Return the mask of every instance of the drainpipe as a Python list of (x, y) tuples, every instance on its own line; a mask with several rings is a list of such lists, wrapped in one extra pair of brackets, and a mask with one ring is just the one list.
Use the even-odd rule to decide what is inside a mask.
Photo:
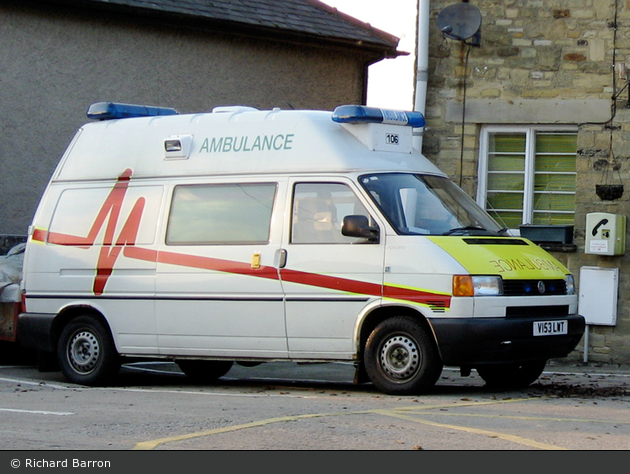
[[(416, 61), (417, 65), (415, 91), (414, 110), (425, 114), (429, 66), (428, 62), (429, 58), (429, 33), (430, 11), (430, 0), (418, 0), (418, 17), (417, 36), (416, 40), (417, 44), (417, 57)], [(416, 128), (413, 132), (413, 147), (420, 153), (422, 153), (423, 135), (424, 128)]]

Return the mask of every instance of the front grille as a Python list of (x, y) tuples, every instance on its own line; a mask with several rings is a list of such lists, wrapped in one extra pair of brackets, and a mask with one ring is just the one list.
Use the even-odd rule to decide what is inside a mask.
[(529, 296), (552, 295), (566, 295), (566, 282), (562, 279), (556, 280), (503, 280), (503, 291), (505, 296)]
[(506, 317), (534, 317), (538, 318), (551, 317), (560, 317), (569, 315), (569, 305), (561, 305), (559, 306), (534, 306), (512, 307), (506, 307)]

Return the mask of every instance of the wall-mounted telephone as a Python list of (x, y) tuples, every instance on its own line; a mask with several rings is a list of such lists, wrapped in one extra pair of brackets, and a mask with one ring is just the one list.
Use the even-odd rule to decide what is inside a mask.
[(625, 253), (626, 227), (626, 216), (606, 213), (590, 213), (586, 215), (586, 230), (585, 253), (589, 254), (610, 255), (622, 255)]

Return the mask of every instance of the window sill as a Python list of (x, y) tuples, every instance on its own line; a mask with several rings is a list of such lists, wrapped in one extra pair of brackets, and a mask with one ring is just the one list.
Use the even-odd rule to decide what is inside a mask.
[(577, 244), (568, 243), (562, 244), (564, 243), (550, 242), (533, 242), (535, 243), (545, 250), (552, 252), (558, 252), (569, 253), (577, 251)]

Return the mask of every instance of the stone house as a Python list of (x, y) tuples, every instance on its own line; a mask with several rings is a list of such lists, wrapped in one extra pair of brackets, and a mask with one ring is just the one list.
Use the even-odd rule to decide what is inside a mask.
[[(475, 46), (473, 39), (459, 40), (443, 34), (437, 24), (439, 13), (455, 1), (435, 0), (430, 3), (429, 79), (426, 109), (427, 121), (423, 141), (423, 152), (458, 183), (486, 209), (517, 233), (526, 224), (524, 231), (546, 232), (539, 242), (566, 265), (576, 277), (580, 296), (580, 310), (588, 312), (588, 332), (573, 356), (586, 362), (621, 364), (630, 362), (630, 256), (628, 251), (611, 255), (603, 253), (589, 233), (593, 231), (592, 216), (601, 213), (626, 216), (630, 213), (630, 99), (628, 87), (630, 64), (630, 3), (613, 0), (476, 0), (471, 2), (481, 13), (481, 42)], [(626, 186), (620, 197), (603, 194), (601, 185)], [(620, 238), (625, 239), (626, 231), (620, 220)]]
[(206, 111), (220, 105), (245, 105), (260, 108), (292, 108), (331, 109), (343, 103), (365, 103), (368, 66), (385, 58), (394, 58), (405, 53), (397, 50), (398, 38), (358, 21), (316, 0), (251, 0), (235, 2), (222, 0), (4, 0), (0, 4), (0, 111), (0, 130), (5, 141), (12, 144), (0, 150), (0, 254), (25, 235), (42, 192), (63, 151), (80, 125), (87, 121), (85, 113), (91, 102), (110, 101), (172, 107), (183, 113)]

